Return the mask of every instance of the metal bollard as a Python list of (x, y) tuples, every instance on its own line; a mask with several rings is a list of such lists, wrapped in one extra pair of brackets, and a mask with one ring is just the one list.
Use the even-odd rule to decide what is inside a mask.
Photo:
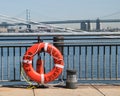
[(77, 79), (76, 70), (69, 70), (68, 68), (67, 73), (67, 77), (66, 84), (66, 88), (72, 89), (76, 89), (77, 87)]

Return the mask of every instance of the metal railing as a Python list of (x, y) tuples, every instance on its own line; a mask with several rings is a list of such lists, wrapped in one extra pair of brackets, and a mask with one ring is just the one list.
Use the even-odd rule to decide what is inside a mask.
[[(40, 42), (41, 39), (44, 42), (49, 42), (53, 44), (57, 44), (57, 47), (61, 48), (64, 59), (65, 66), (64, 69), (63, 74), (58, 78), (61, 79), (66, 79), (66, 69), (74, 69), (78, 72), (77, 73), (78, 80), (84, 80), (88, 81), (90, 80), (94, 81), (94, 80), (98, 81), (101, 80), (103, 81), (108, 80), (112, 81), (113, 80), (117, 81), (120, 80), (120, 59), (119, 61), (120, 55), (120, 34), (119, 32), (111, 33), (104, 32), (103, 34), (102, 31), (100, 35), (100, 33), (82, 33), (74, 34), (74, 36), (73, 37), (73, 33), (63, 33), (62, 35), (64, 39), (55, 42), (53, 39), (56, 36), (61, 36), (61, 34), (59, 33), (49, 33), (51, 34), (45, 33), (44, 34), (38, 33), (23, 33), (13, 34), (15, 33), (3, 34), (5, 33), (0, 34), (0, 81), (10, 81), (12, 80), (17, 81), (21, 81), (21, 68), (22, 58), (24, 54), (28, 48), (29, 47), (35, 43)], [(49, 72), (53, 67), (54, 66), (52, 58), (46, 53), (42, 52), (40, 55), (43, 60), (44, 60), (45, 72)], [(38, 57), (39, 56), (35, 56), (34, 59), (33, 64), (35, 70), (36, 68), (36, 61)]]

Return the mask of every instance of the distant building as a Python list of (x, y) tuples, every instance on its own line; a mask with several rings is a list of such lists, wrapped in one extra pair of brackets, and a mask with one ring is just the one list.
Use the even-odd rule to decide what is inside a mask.
[(7, 28), (3, 27), (0, 27), (0, 32), (7, 32), (8, 31)]

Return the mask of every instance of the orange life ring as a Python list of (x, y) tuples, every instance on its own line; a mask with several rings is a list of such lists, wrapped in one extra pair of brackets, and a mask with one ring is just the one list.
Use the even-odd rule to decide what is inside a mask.
[[(41, 84), (50, 82), (56, 79), (61, 74), (64, 67), (64, 63), (62, 54), (61, 53), (57, 48), (52, 45), (51, 44), (42, 42), (43, 43), (39, 43), (35, 44), (27, 50), (23, 57), (23, 63), (22, 61), (23, 67), (23, 68), (25, 72), (31, 80), (32, 80), (38, 83), (42, 83)], [(51, 71), (45, 74), (44, 73), (44, 72), (37, 72), (33, 69), (32, 64), (33, 58), (36, 54), (41, 52), (41, 50), (42, 52), (44, 48), (44, 51), (48, 53), (53, 57), (54, 63), (55, 65)], [(42, 71), (42, 69), (40, 70)], [(39, 69), (38, 71), (40, 71)]]

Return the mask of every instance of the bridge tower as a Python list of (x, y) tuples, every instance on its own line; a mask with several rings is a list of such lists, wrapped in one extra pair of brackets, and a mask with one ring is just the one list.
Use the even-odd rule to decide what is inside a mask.
[(100, 31), (100, 22), (99, 17), (96, 21), (96, 31)]
[(90, 29), (91, 25), (90, 27), (90, 20), (86, 20), (88, 21), (82, 21), (81, 24), (81, 30), (88, 31), (90, 31), (91, 27)]
[(90, 31), (91, 30), (90, 21), (91, 20), (87, 20), (87, 31)]
[(81, 30), (86, 31), (86, 22), (84, 21), (82, 22), (81, 23)]
[(26, 9), (26, 17), (27, 29), (28, 32), (31, 31), (30, 18), (30, 10), (28, 9)]

